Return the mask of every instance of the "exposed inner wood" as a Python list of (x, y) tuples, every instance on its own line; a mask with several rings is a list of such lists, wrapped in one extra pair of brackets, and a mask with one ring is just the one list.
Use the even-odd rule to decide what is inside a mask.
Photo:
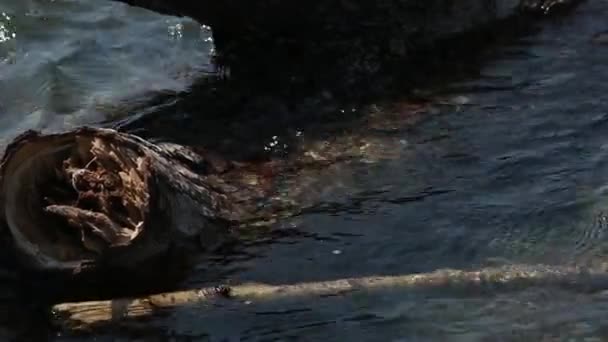
[(110, 248), (128, 245), (138, 237), (144, 226), (145, 209), (148, 204), (149, 194), (145, 176), (148, 165), (147, 159), (101, 137), (75, 135), (68, 140), (57, 139), (53, 145), (43, 139), (18, 149), (4, 166), (5, 172), (5, 216), (12, 233), (23, 248), (31, 251), (47, 264), (63, 264), (68, 268), (78, 268), (77, 264), (93, 261)]
[[(45, 213), (60, 218), (67, 229), (73, 229), (80, 238), (83, 247), (88, 251), (100, 254), (110, 247), (127, 245), (140, 234), (143, 224), (143, 208), (146, 204), (147, 194), (145, 182), (139, 174), (142, 159), (138, 161), (140, 165), (133, 165), (129, 160), (119, 156), (120, 150), (98, 138), (91, 139), (79, 139), (70, 156), (58, 165), (55, 171), (56, 178), (50, 180), (56, 184), (43, 189), (49, 191), (43, 195), (44, 209)], [(65, 189), (69, 189), (70, 193), (66, 193)]]

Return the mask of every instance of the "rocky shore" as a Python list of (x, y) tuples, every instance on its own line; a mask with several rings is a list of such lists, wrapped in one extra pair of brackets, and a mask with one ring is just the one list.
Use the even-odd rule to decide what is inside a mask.
[(166, 14), (191, 17), (203, 24), (212, 28), (220, 62), (238, 70), (238, 64), (274, 60), (276, 56), (289, 57), (290, 60), (309, 59), (316, 53), (322, 54), (325, 61), (335, 59), (347, 54), (357, 54), (360, 58), (354, 64), (368, 64), (357, 67), (373, 69), (377, 58), (409, 57), (428, 47), (454, 35), (483, 29), (511, 19), (534, 21), (539, 17), (562, 13), (576, 6), (582, 0), (507, 0), (503, 1), (483, 0), (433, 0), (429, 1), (405, 0), (373, 1), (364, 0), (330, 1), (318, 0), (302, 2), (268, 0), (251, 2), (235, 0), (223, 1), (204, 0), (195, 2), (183, 0), (176, 1), (160, 0), (149, 1), (135, 0), (118, 0), (126, 3)]

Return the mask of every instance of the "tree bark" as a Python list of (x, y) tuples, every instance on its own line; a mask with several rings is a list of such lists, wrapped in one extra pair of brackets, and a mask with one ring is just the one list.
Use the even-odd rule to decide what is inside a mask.
[(108, 129), (82, 128), (67, 133), (43, 135), (30, 130), (17, 138), (8, 146), (0, 167), (0, 218), (6, 227), (23, 264), (35, 270), (65, 271), (76, 272), (104, 267), (132, 269), (165, 252), (172, 246), (194, 242), (209, 245), (236, 224), (255, 217), (255, 193), (242, 186), (233, 186), (221, 180), (210, 161), (187, 147), (171, 144), (152, 144), (136, 136)]

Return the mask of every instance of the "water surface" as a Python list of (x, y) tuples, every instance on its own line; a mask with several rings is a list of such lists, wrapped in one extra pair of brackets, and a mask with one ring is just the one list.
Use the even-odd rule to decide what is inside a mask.
[(109, 1), (89, 1), (3, 0), (0, 4), (0, 134), (4, 142), (18, 132), (27, 129), (56, 130), (128, 116), (137, 102), (150, 98), (152, 93), (172, 93), (184, 90), (196, 75), (214, 70), (209, 63), (213, 46), (209, 29), (188, 19), (163, 16), (144, 10)]

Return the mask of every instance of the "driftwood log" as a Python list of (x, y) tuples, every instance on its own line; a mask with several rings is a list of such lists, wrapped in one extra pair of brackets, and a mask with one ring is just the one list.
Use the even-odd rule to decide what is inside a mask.
[(85, 331), (106, 326), (110, 324), (128, 324), (162, 311), (185, 306), (200, 305), (225, 298), (244, 304), (298, 297), (309, 298), (340, 295), (345, 295), (351, 292), (362, 291), (373, 292), (385, 289), (420, 290), (427, 291), (432, 290), (475, 294), (487, 291), (515, 291), (530, 287), (559, 288), (571, 291), (590, 292), (605, 290), (608, 285), (608, 275), (604, 269), (591, 269), (574, 267), (539, 265), (513, 265), (511, 266), (488, 268), (472, 271), (448, 270), (439, 270), (431, 273), (391, 276), (382, 276), (344, 279), (287, 285), (245, 284), (229, 287), (204, 288), (151, 295), (145, 297), (58, 304), (52, 308), (54, 326), (66, 331)]
[(210, 245), (236, 222), (242, 222), (254, 217), (255, 206), (249, 206), (247, 201), (256, 196), (242, 191), (247, 187), (229, 185), (216, 175), (213, 163), (190, 149), (169, 143), (153, 144), (136, 136), (109, 129), (82, 128), (67, 133), (43, 135), (30, 130), (17, 138), (7, 147), (0, 168), (0, 218), (7, 229), (23, 264), (35, 270), (79, 272), (85, 269), (92, 270), (99, 266), (132, 269), (165, 252), (172, 246), (194, 242)]

